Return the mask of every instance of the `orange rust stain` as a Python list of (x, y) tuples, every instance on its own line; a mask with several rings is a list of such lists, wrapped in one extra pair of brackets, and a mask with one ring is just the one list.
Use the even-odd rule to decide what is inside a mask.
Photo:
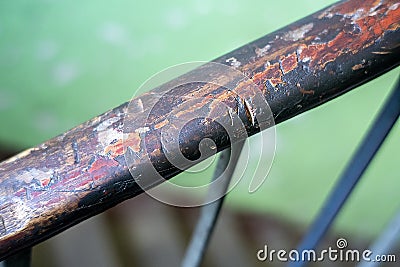
[(162, 122), (158, 123), (153, 127), (156, 129), (158, 129), (163, 127), (169, 123), (169, 120), (167, 119), (163, 120)]
[(379, 27), (385, 29), (389, 29), (392, 27), (390, 26), (396, 25), (396, 30), (399, 26), (400, 16), (400, 4), (398, 5), (396, 9), (391, 9), (387, 12), (386, 16), (378, 21)]
[(306, 90), (301, 87), (299, 83), (296, 84), (296, 85), (299, 89), (299, 91), (303, 94), (312, 94), (312, 95), (316, 92), (313, 90)]
[(313, 90), (306, 90), (302, 88), (299, 88), (300, 92), (303, 94), (312, 94), (312, 95), (316, 92)]
[(140, 143), (141, 139), (138, 133), (134, 132), (135, 133), (129, 133), (127, 138), (123, 141), (122, 139), (116, 141), (116, 142), (109, 145), (104, 149), (104, 153), (109, 155), (113, 158), (124, 154), (124, 141), (127, 148), (128, 146), (135, 152), (139, 152), (140, 150)]
[(125, 145), (126, 147), (130, 147), (134, 152), (139, 152), (141, 148), (141, 139), (139, 133), (133, 132), (134, 133), (129, 133), (127, 138), (125, 138)]
[(150, 156), (155, 157), (157, 158), (161, 156), (162, 154), (161, 150), (158, 148), (156, 149), (154, 149), (150, 154)]
[(355, 5), (355, 2), (349, 2), (339, 5), (332, 10), (331, 11), (338, 14), (351, 15), (356, 12), (363, 13), (357, 17), (359, 18), (353, 21), (356, 26), (360, 28), (361, 32), (357, 34), (343, 31), (338, 33), (336, 37), (327, 43), (306, 45), (305, 44), (298, 46), (299, 61), (305, 62), (310, 61), (310, 66), (319, 65), (319, 68), (324, 68), (326, 64), (333, 61), (342, 54), (350, 52), (355, 54), (360, 48), (365, 48), (373, 44), (385, 31), (398, 29), (400, 26), (400, 7), (396, 7), (389, 8), (390, 3), (385, 3), (385, 8), (378, 9), (374, 10), (381, 15), (373, 16), (367, 16), (376, 7), (381, 5), (380, 1), (372, 0), (374, 1), (365, 1), (362, 6), (363, 10), (361, 10), (359, 5)]
[(263, 83), (263, 82), (266, 78), (266, 70), (255, 74), (252, 78), (252, 80), (255, 84), (259, 85)]
[[(262, 57), (258, 58), (254, 61), (249, 62), (249, 63), (242, 66), (242, 71), (246, 73), (247, 72), (252, 72), (252, 70), (257, 69), (263, 66), (266, 62), (270, 61), (270, 62), (274, 61), (282, 55), (289, 54), (293, 52), (298, 46), (299, 45), (296, 42), (289, 44), (286, 46), (281, 47), (281, 48), (274, 51), (269, 52), (269, 53)], [(307, 40), (308, 37), (305, 37), (304, 41), (308, 41)]]
[(299, 60), (303, 61), (315, 61), (316, 58), (319, 54), (326, 46), (326, 44), (313, 44), (311, 45), (302, 45), (300, 49), (301, 49), (301, 51), (299, 55)]
[(283, 74), (280, 68), (279, 62), (278, 62), (268, 66), (264, 71), (254, 74), (254, 75), (251, 80), (256, 84), (258, 85), (262, 84), (266, 81), (270, 82), (272, 86), (276, 87), (279, 84), (284, 83), (282, 79)]
[(118, 140), (118, 141), (108, 146), (104, 149), (105, 154), (110, 154), (110, 156), (114, 158), (115, 157), (124, 153), (123, 148), (123, 144), (122, 140)]
[(353, 14), (362, 8), (362, 10), (364, 14), (375, 8), (379, 6), (381, 1), (379, 0), (364, 0), (360, 6), (360, 2), (354, 1), (348, 1), (334, 7), (331, 11), (333, 13), (341, 14), (346, 15), (351, 15)]
[(191, 116), (190, 112), (194, 112), (201, 109), (202, 108), (207, 104), (209, 104), (213, 102), (210, 100), (215, 98), (214, 94), (204, 98), (199, 101), (195, 99), (190, 99), (182, 104), (180, 105), (179, 109), (173, 110), (175, 112), (173, 115), (178, 118), (185, 118), (185, 116)]
[(277, 63), (270, 65), (267, 70), (267, 80), (269, 80), (274, 87), (280, 83), (283, 83), (282, 76), (283, 76), (279, 66), (279, 65), (278, 61)]
[[(227, 90), (227, 91), (221, 93), (214, 97), (214, 99), (218, 100), (220, 102), (228, 101), (230, 100), (232, 101), (236, 95), (237, 91), (237, 88), (235, 88), (234, 91)], [(250, 80), (249, 86), (254, 86)]]
[(283, 56), (280, 58), (282, 71), (283, 71), (283, 74), (285, 74), (297, 68), (298, 64), (297, 57), (296, 53), (292, 53), (287, 56)]
[(115, 161), (115, 160), (103, 158), (98, 158), (93, 163), (88, 171), (91, 173), (99, 170), (103, 168), (103, 167), (107, 167), (106, 168), (118, 166), (118, 162)]
[(357, 64), (353, 66), (352, 69), (354, 71), (362, 68), (365, 66), (362, 64)]
[(344, 52), (340, 51), (336, 53), (326, 53), (322, 58), (319, 63), (319, 65), (321, 69), (325, 68), (326, 64), (331, 63), (329, 62), (334, 62), (336, 58), (342, 54)]
[(349, 39), (355, 38), (350, 36), (352, 35), (347, 33), (343, 32), (338, 33), (336, 37), (332, 40), (327, 43), (327, 47), (332, 48), (330, 47), (334, 47), (337, 50), (341, 49), (349, 45), (349, 43), (346, 43), (350, 40)]
[(49, 185), (51, 181), (51, 177), (46, 177), (44, 178), (39, 180), (40, 183), (42, 187), (45, 187)]
[[(356, 53), (361, 49), (371, 46), (387, 31), (400, 29), (400, 7), (395, 1), (366, 0), (361, 3), (356, 1), (343, 2), (322, 13), (320, 19), (334, 14), (343, 16), (346, 24), (350, 23), (361, 30), (359, 33), (349, 31), (345, 29), (338, 33), (334, 39), (326, 43), (310, 44), (306, 44), (309, 38), (315, 38), (315, 35), (305, 38), (302, 45), (295, 44), (284, 47), (275, 51), (271, 48), (272, 52), (254, 61), (243, 66), (243, 71), (259, 68), (267, 61), (276, 61), (277, 57), (283, 54), (292, 54), (295, 49), (297, 49), (298, 58), (298, 62), (309, 62), (310, 67), (324, 68), (328, 62), (330, 62), (339, 56), (346, 53)], [(252, 79), (258, 85), (268, 81), (274, 86), (283, 82), (281, 76), (291, 69), (282, 64), (282, 69), (283, 73), (278, 71), (271, 75), (273, 65), (264, 71), (254, 74)], [(295, 66), (290, 64), (287, 66)]]
[(390, 31), (395, 31), (400, 28), (400, 23), (395, 23), (391, 25), (390, 26), (388, 29)]

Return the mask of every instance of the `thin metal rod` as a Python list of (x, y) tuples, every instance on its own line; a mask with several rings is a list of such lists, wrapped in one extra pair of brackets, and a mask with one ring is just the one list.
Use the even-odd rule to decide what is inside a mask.
[(0, 262), (0, 267), (29, 267), (31, 266), (31, 262), (32, 248), (26, 248), (18, 253), (12, 256), (11, 256), (2, 262)]
[[(204, 205), (201, 209), (200, 217), (197, 224), (186, 252), (181, 265), (183, 267), (197, 267), (201, 264), (205, 250), (206, 250), (211, 236), (215, 227), (217, 219), (221, 209), (225, 196), (236, 166), (245, 141), (241, 141), (233, 145), (236, 149), (227, 149), (221, 152), (217, 164), (212, 180), (213, 181), (217, 179), (223, 179), (223, 184), (217, 189), (222, 197), (211, 203)], [(207, 197), (215, 195), (215, 192), (209, 192)], [(221, 175), (225, 171), (222, 177)]]
[[(400, 208), (386, 227), (386, 228), (376, 240), (369, 249), (374, 254), (369, 258), (374, 258), (374, 255), (388, 255), (393, 248), (400, 242)], [(375, 261), (361, 261), (356, 267), (373, 267), (380, 266), (383, 262)]]
[[(298, 248), (299, 253), (305, 250), (315, 249), (318, 244), (330, 226), (343, 205), (366, 169), (395, 123), (399, 116), (400, 112), (400, 80), (398, 80), (396, 86), (386, 102), (379, 115), (375, 120), (374, 123), (348, 165), (334, 189), (326, 201), (323, 207), (304, 238)], [(299, 261), (289, 263), (289, 266), (296, 267), (305, 266), (307, 262)]]

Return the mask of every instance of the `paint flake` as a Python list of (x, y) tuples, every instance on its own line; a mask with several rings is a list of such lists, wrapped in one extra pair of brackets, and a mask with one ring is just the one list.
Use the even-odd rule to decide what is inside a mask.
[(309, 23), (305, 25), (304, 25), (297, 29), (292, 31), (290, 31), (284, 34), (283, 39), (286, 41), (297, 41), (300, 39), (304, 38), (305, 34), (306, 34), (310, 31), (311, 31), (314, 25), (313, 23)]

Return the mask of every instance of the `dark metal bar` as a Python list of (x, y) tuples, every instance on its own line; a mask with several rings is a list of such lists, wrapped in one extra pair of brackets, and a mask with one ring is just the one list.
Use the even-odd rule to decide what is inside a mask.
[[(384, 106), (377, 117), (374, 123), (356, 152), (353, 156), (347, 167), (335, 187), (332, 191), (303, 240), (300, 244), (298, 249), (299, 253), (305, 250), (314, 250), (323, 237), (354, 188), (362, 176), (362, 175), (374, 157), (400, 115), (400, 78), (393, 91), (387, 100)], [(296, 262), (291, 262), (289, 266), (298, 267), (304, 266), (308, 263), (305, 261), (298, 261)]]
[[(186, 84), (172, 91), (172, 98), (164, 97), (159, 102), (157, 89), (131, 100), (137, 105), (137, 116), (148, 110), (150, 114), (144, 124), (137, 123), (134, 116), (128, 124), (128, 132), (123, 132), (124, 117), (128, 107), (126, 103), (34, 148), (28, 150), (0, 164), (0, 260), (42, 241), (143, 191), (134, 179), (151, 180), (147, 170), (156, 169), (166, 180), (183, 171), (169, 162), (161, 142), (161, 130), (176, 128), (175, 122), (185, 120), (186, 116), (206, 111), (209, 115), (206, 120), (195, 120), (188, 122), (180, 135), (172, 138), (179, 141), (184, 156), (195, 161), (200, 153), (198, 144), (205, 138), (213, 139), (219, 152), (230, 146), (230, 137), (216, 121), (230, 121), (233, 112), (217, 112), (211, 100), (222, 102), (242, 120), (244, 127), (238, 125), (235, 134), (244, 139), (243, 132), (252, 135), (260, 131), (260, 122), (254, 119), (258, 113), (267, 112), (254, 102), (254, 91), (247, 90), (248, 82), (235, 80), (231, 77), (212, 73), (213, 77), (218, 80), (219, 87), (195, 84)], [(281, 122), (332, 99), (396, 67), (400, 62), (400, 9), (397, 1), (390, 0), (374, 1), (349, 0), (340, 2), (259, 39), (213, 61), (230, 66), (243, 73), (257, 86), (270, 107), (276, 122)], [(130, 167), (136, 171), (131, 174), (125, 161), (124, 135), (134, 159)], [(194, 79), (203, 72), (200, 68), (185, 75)], [(236, 90), (225, 90), (228, 85)]]
[(18, 253), (6, 259), (5, 261), (1, 262), (0, 263), (0, 267), (29, 267), (31, 266), (31, 262), (32, 248), (26, 248)]
[[(400, 209), (399, 209), (377, 239), (374, 242), (369, 249), (373, 253), (370, 258), (372, 259), (377, 255), (387, 255), (391, 253), (395, 249), (397, 249), (400, 242)], [(383, 264), (382, 262), (376, 261), (361, 261), (356, 267), (377, 267)]]
[[(231, 155), (231, 148), (227, 149), (221, 152), (218, 161), (212, 180), (213, 182), (217, 179), (221, 179), (225, 182), (220, 187), (215, 189), (217, 195), (222, 195), (222, 197), (217, 200), (202, 207), (199, 219), (184, 257), (181, 266), (184, 267), (198, 267), (201, 263), (218, 218), (227, 190), (239, 158), (244, 144), (244, 141), (234, 144), (237, 150), (233, 150)], [(208, 196), (214, 196), (214, 192), (210, 192)], [(225, 174), (221, 174), (225, 171)]]

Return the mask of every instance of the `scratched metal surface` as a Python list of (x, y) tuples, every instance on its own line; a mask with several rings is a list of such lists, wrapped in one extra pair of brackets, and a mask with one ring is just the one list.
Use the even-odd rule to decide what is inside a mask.
[[(244, 73), (260, 88), (269, 104), (277, 123), (284, 121), (315, 106), (319, 105), (391, 69), (399, 64), (400, 10), (398, 1), (347, 1), (333, 6), (281, 29), (215, 60), (220, 63), (230, 65)], [(49, 237), (124, 200), (142, 192), (129, 173), (123, 157), (125, 151), (122, 142), (123, 120), (127, 107), (126, 103), (36, 147), (28, 150), (0, 164), (0, 259)], [(148, 167), (142, 160), (149, 155), (153, 166), (167, 179), (179, 173), (179, 169), (171, 165), (165, 157), (159, 138), (160, 128), (171, 127), (168, 117), (172, 112), (184, 115), (205, 107), (210, 108), (210, 123), (193, 122), (187, 125), (187, 133), (181, 143), (190, 148), (187, 156), (196, 154), (198, 142), (206, 136), (215, 140), (219, 151), (230, 145), (226, 135), (213, 120), (229, 118), (229, 113), (213, 113), (206, 99), (189, 109), (185, 105), (185, 95), (194, 93), (203, 96), (207, 95), (224, 102), (238, 114), (245, 124), (247, 133), (251, 135), (258, 132), (258, 123), (253, 120), (253, 112), (258, 110), (250, 101), (252, 92), (245, 89), (239, 82), (236, 89), (242, 89), (239, 100), (234, 93), (207, 86), (199, 87), (188, 86), (178, 91), (179, 102), (167, 103), (159, 109), (153, 110), (154, 114), (147, 123), (146, 135), (140, 135), (144, 125), (133, 124), (128, 141), (137, 155), (137, 159), (133, 164), (137, 166), (138, 175), (143, 175)], [(153, 100), (151, 92), (137, 98), (144, 110)], [(146, 147), (142, 147), (144, 137), (146, 141)], [(232, 82), (228, 79), (222, 83)]]

